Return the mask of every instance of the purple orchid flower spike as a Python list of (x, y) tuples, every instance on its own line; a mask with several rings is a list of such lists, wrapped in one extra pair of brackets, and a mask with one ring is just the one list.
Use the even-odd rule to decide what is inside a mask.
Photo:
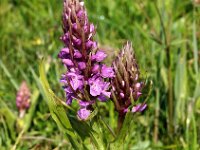
[[(132, 111), (133, 113), (137, 112), (141, 112), (144, 111), (147, 106), (145, 103), (136, 105), (135, 104), (142, 95), (142, 91), (145, 85), (144, 84), (139, 77), (140, 74), (138, 66), (134, 55), (133, 52), (132, 44), (128, 42), (127, 43), (113, 63), (114, 70), (116, 75), (113, 79), (112, 82), (112, 99), (115, 105), (115, 109), (119, 114), (119, 119), (122, 123), (124, 118), (130, 107), (132, 107)], [(104, 71), (106, 72), (110, 72), (107, 68), (108, 71)], [(133, 105), (132, 101), (133, 102), (135, 103)]]
[(63, 28), (64, 34), (60, 38), (63, 42), (66, 47), (62, 48), (58, 56), (68, 71), (62, 76), (61, 81), (64, 84), (63, 87), (66, 94), (66, 101), (69, 106), (73, 100), (79, 101), (80, 108), (77, 113), (77, 117), (81, 120), (87, 120), (90, 114), (94, 110), (93, 105), (96, 100), (103, 101), (107, 101), (111, 94), (110, 89), (110, 81), (115, 75), (112, 67), (106, 66), (103, 62), (107, 55), (104, 51), (99, 49), (97, 43), (94, 39), (95, 32), (95, 26), (89, 22), (85, 8), (84, 3), (77, 0), (64, 0), (64, 7), (62, 19), (63, 23)]
[(25, 81), (23, 81), (17, 93), (16, 100), (16, 105), (19, 111), (19, 117), (21, 118), (25, 115), (25, 111), (30, 107), (30, 98), (31, 94), (29, 89), (28, 86)]

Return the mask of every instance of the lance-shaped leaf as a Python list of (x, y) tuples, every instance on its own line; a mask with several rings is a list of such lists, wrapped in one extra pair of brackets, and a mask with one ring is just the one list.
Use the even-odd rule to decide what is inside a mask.
[(115, 140), (109, 144), (111, 145), (108, 147), (111, 149), (123, 149), (124, 143), (124, 141), (126, 137), (130, 127), (131, 123), (133, 119), (133, 114), (131, 112), (127, 112), (125, 118), (124, 123), (123, 121), (123, 125)]
[(52, 117), (57, 124), (61, 131), (67, 134), (67, 136), (70, 141), (72, 145), (75, 149), (81, 149), (81, 145), (78, 142), (79, 137), (75, 134), (72, 127), (68, 117), (63, 106), (57, 97), (50, 88), (50, 87), (46, 78), (44, 69), (44, 65), (43, 61), (41, 61), (39, 69), (40, 74), (40, 78), (44, 92), (45, 96), (47, 99), (48, 104)]
[(14, 140), (16, 135), (15, 136), (16, 132), (15, 134), (15, 129), (14, 125), (15, 127), (15, 122), (17, 118), (17, 117), (8, 107), (5, 102), (2, 102), (4, 101), (0, 99), (0, 118), (1, 116), (5, 117), (5, 119), (6, 125), (7, 125), (12, 139)]

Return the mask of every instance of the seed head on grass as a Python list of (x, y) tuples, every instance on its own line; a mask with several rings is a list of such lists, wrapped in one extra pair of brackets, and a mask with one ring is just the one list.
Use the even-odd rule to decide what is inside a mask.
[(64, 85), (64, 90), (66, 94), (66, 102), (69, 106), (72, 102), (72, 100), (77, 100), (80, 106), (80, 108), (77, 115), (80, 120), (86, 120), (89, 116), (92, 110), (96, 100), (102, 101), (106, 101), (110, 97), (111, 93), (109, 90), (110, 88), (110, 84), (109, 80), (115, 76), (114, 73), (113, 68), (107, 66), (102, 62), (107, 56), (105, 52), (98, 48), (97, 42), (93, 39), (96, 31), (94, 25), (89, 22), (85, 8), (84, 3), (77, 0), (64, 0), (64, 7), (62, 19), (63, 23), (63, 29), (64, 33), (61, 39), (66, 47), (62, 48), (58, 56), (67, 69), (66, 73), (62, 75), (61, 81)]

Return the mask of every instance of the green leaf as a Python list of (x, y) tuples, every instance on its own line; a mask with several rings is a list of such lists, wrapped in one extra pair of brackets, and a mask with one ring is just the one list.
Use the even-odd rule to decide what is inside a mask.
[(70, 122), (63, 105), (62, 104), (59, 100), (59, 99), (53, 92), (50, 88), (50, 87), (45, 75), (44, 64), (44, 63), (42, 60), (39, 67), (40, 78), (40, 82), (41, 80), (43, 90), (46, 98), (47, 98), (47, 101), (52, 117), (57, 124), (61, 131), (62, 132), (67, 134), (67, 136), (70, 141), (72, 145), (75, 149), (81, 149), (81, 144), (79, 143), (78, 142), (79, 137), (76, 135), (72, 127)]
[(2, 102), (4, 101), (0, 99), (0, 107), (1, 105), (0, 110), (0, 116), (4, 116), (5, 117), (6, 125), (8, 126), (9, 132), (11, 133), (11, 137), (14, 141), (16, 135), (15, 128), (15, 122), (17, 117), (15, 115), (8, 107), (6, 104), (7, 103)]
[[(101, 128), (103, 128), (102, 124), (98, 121), (97, 117), (98, 109), (96, 108), (89, 117), (88, 122), (84, 121), (80, 121), (75, 118), (69, 117), (71, 118), (69, 118), (73, 128), (79, 135), (82, 139), (83, 140), (84, 140), (89, 137), (92, 143), (96, 148), (97, 149), (101, 150), (105, 149), (105, 143), (103, 141), (103, 134), (102, 130), (106, 130)], [(88, 146), (90, 147), (89, 149), (91, 148), (89, 144)], [(94, 120), (91, 120), (92, 119)]]
[(110, 149), (123, 149), (124, 147), (124, 141), (126, 137), (129, 130), (129, 126), (130, 127), (133, 116), (132, 112), (127, 112), (126, 117), (125, 115), (125, 119), (124, 121), (121, 129), (115, 140), (111, 143), (110, 144)]
[(135, 146), (134, 144), (134, 146), (129, 149), (131, 150), (147, 150), (150, 146), (150, 141), (142, 141), (144, 142), (140, 141), (138, 143), (137, 142)]
[(38, 89), (36, 89), (31, 93), (33, 93), (31, 97), (31, 105), (28, 112), (25, 116), (25, 127), (24, 128), (25, 132), (28, 131), (29, 127), (30, 128), (33, 117), (35, 112), (36, 106), (38, 102), (39, 98), (39, 93)]
[(198, 147), (198, 135), (197, 137), (198, 133), (197, 126), (196, 122), (195, 115), (193, 108), (194, 99), (193, 101), (192, 99), (192, 102), (191, 100), (189, 104), (188, 102), (188, 112), (186, 124), (186, 132), (185, 130), (186, 136), (187, 146), (187, 150), (191, 150), (189, 149), (194, 150), (192, 149), (196, 150)]
[(71, 124), (73, 128), (79, 135), (82, 139), (83, 140), (87, 137), (91, 136), (89, 135), (91, 131), (90, 126), (85, 122), (80, 121), (75, 118), (76, 117), (72, 118), (74, 117), (69, 117)]
[(176, 110), (175, 108), (176, 115), (175, 119), (176, 123), (178, 120), (176, 119), (181, 119), (181, 121), (184, 121), (185, 117), (185, 109), (187, 93), (187, 78), (186, 61), (186, 51), (184, 48), (182, 51), (183, 54), (179, 54), (176, 70), (175, 77), (174, 91), (176, 100)]
[(195, 73), (198, 74), (199, 73), (198, 68), (198, 46), (197, 39), (196, 34), (197, 36), (196, 27), (196, 21), (194, 21), (193, 24), (193, 46), (194, 60), (194, 65)]
[(99, 116), (95, 117), (93, 121), (92, 120), (92, 124), (91, 128), (93, 129), (91, 133), (90, 131), (90, 136), (92, 140), (92, 141), (95, 145), (97, 149), (102, 150), (106, 149), (105, 148), (105, 141), (104, 143), (103, 139), (105, 128), (103, 128), (103, 126), (100, 121), (98, 117)]
[(164, 83), (165, 87), (165, 89), (168, 89), (168, 82), (167, 75), (167, 71), (165, 67), (162, 67), (160, 71), (161, 77)]
[(11, 73), (9, 72), (7, 68), (0, 59), (0, 65), (6, 75), (10, 80), (11, 84), (12, 83), (16, 90), (18, 90), (19, 87), (17, 83), (14, 78), (13, 78)]

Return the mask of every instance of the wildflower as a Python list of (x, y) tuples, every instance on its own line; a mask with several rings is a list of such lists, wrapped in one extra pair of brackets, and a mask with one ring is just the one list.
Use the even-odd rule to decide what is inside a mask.
[(70, 82), (71, 88), (72, 86), (73, 90), (81, 89), (83, 86), (83, 76), (78, 74), (79, 73), (72, 72), (68, 72), (67, 75), (67, 77)]
[(142, 90), (144, 87), (144, 82), (140, 81), (139, 75), (140, 75), (139, 69), (134, 55), (131, 43), (127, 42), (127, 43), (113, 63), (114, 70), (116, 74), (116, 76), (112, 81), (112, 98), (115, 104), (115, 108), (116, 110), (122, 118), (124, 117), (130, 107), (132, 106), (132, 111), (133, 113), (137, 112), (141, 112), (148, 106), (144, 103), (135, 105), (142, 94)]
[(82, 108), (78, 110), (77, 115), (80, 120), (85, 120), (89, 117), (90, 113), (90, 110), (89, 110), (85, 108)]
[(112, 67), (107, 67), (106, 65), (102, 65), (102, 68), (101, 73), (102, 77), (106, 78), (109, 77), (107, 78), (111, 77), (114, 77), (114, 73)]
[(114, 73), (113, 68), (105, 65), (102, 62), (107, 56), (104, 51), (99, 49), (97, 42), (93, 38), (95, 34), (95, 28), (93, 24), (89, 22), (85, 8), (83, 3), (76, 0), (64, 0), (64, 8), (62, 20), (63, 22), (63, 28), (64, 34), (60, 38), (63, 42), (66, 47), (62, 48), (58, 56), (62, 61), (62, 63), (67, 67), (67, 72), (62, 76), (61, 81), (64, 85), (63, 87), (66, 94), (66, 102), (69, 106), (74, 99), (79, 102), (80, 108), (77, 113), (77, 117), (81, 120), (87, 120), (90, 114), (93, 110), (93, 105), (96, 100), (102, 101), (106, 101), (110, 97), (111, 93), (109, 92), (110, 88), (110, 84), (109, 80), (115, 76)]
[(30, 91), (25, 81), (23, 81), (17, 93), (16, 100), (16, 105), (19, 111), (19, 117), (21, 118), (25, 115), (25, 111), (29, 108), (30, 104)]
[(97, 51), (96, 54), (95, 53), (92, 57), (92, 59), (98, 61), (96, 62), (100, 62), (103, 61), (106, 57), (107, 55), (102, 51)]
[(133, 112), (141, 112), (146, 109), (147, 105), (145, 104), (139, 104), (135, 106), (133, 106), (132, 111)]
[(105, 96), (110, 97), (110, 92), (107, 91), (109, 87), (110, 83), (109, 82), (105, 82), (104, 83), (103, 78), (94, 76), (90, 79), (89, 80), (90, 90), (90, 94), (93, 96), (100, 96), (104, 95)]

